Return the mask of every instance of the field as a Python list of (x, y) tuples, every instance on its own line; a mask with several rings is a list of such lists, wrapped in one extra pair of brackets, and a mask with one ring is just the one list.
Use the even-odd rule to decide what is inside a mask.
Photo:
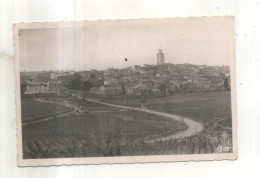
[[(202, 132), (188, 138), (164, 141), (146, 142), (148, 140), (165, 136), (181, 132), (187, 129), (187, 126), (181, 122), (175, 121), (171, 119), (143, 112), (131, 111), (73, 98), (66, 99), (67, 102), (74, 103), (81, 111), (70, 115), (56, 118), (46, 121), (23, 126), (23, 156), (25, 159), (32, 158), (52, 158), (75, 157), (113, 156), (150, 155), (177, 154), (212, 153), (218, 153), (217, 146), (232, 142), (231, 132), (232, 128), (230, 92), (210, 92), (208, 93), (178, 94), (165, 97), (145, 99), (144, 105), (146, 108), (170, 113), (184, 117), (188, 117), (203, 124), (204, 129)], [(34, 113), (30, 117), (48, 112), (48, 113), (63, 112), (69, 109), (60, 105), (49, 107), (41, 107), (47, 103), (36, 104), (30, 101), (34, 112), (24, 110), (23, 113)], [(119, 104), (119, 102), (129, 106), (140, 107), (141, 105), (138, 98), (128, 98), (126, 103), (124, 96), (118, 96), (112, 99), (108, 97), (98, 98), (101, 100), (111, 103)], [(227, 133), (227, 139), (223, 139), (222, 134)], [(80, 93), (84, 96), (91, 97), (88, 93)], [(22, 108), (32, 109), (27, 106)], [(29, 117), (28, 114), (23, 116)]]
[[(155, 138), (166, 135), (180, 132), (188, 128), (185, 124), (166, 118), (147, 113), (130, 111), (117, 109), (90, 102), (77, 100), (77, 105), (85, 107), (87, 109), (82, 113), (56, 118), (47, 121), (25, 125), (23, 127), (23, 155), (24, 159), (33, 158), (73, 157), (106, 156), (119, 154), (128, 143), (142, 142), (148, 139)], [(121, 149), (111, 149), (116, 146)], [(107, 111), (104, 114), (103, 111)]]
[(49, 103), (45, 103), (37, 101), (31, 98), (23, 98), (21, 101), (21, 102), (22, 122), (26, 122), (33, 121), (41, 119), (45, 117), (52, 116), (56, 114), (58, 114), (71, 110), (71, 109), (61, 105)]
[[(219, 153), (218, 147), (226, 145), (230, 148), (227, 152), (232, 152), (232, 124), (231, 101), (231, 95), (230, 91), (222, 91), (218, 92), (212, 92), (192, 93), (169, 95), (165, 97), (149, 98), (129, 98), (125, 99), (125, 96), (119, 96), (111, 98), (110, 96), (101, 97), (99, 96), (95, 96), (102, 101), (110, 103), (137, 107), (141, 107), (140, 99), (145, 100), (144, 107), (149, 109), (156, 110), (163, 112), (171, 113), (175, 115), (179, 115), (181, 117), (188, 117), (198, 122), (202, 123), (204, 128), (203, 131), (189, 138), (171, 140), (164, 142), (157, 142), (150, 144), (144, 142), (139, 144), (138, 146), (132, 144), (128, 144), (125, 151), (120, 153), (123, 155), (134, 154), (136, 155), (156, 154), (184, 154), (207, 153)], [(88, 93), (84, 92), (79, 93), (84, 96), (90, 97)]]
[[(229, 129), (223, 129), (229, 132), (232, 126), (231, 113), (231, 96), (230, 92), (210, 92), (208, 93), (202, 93), (184, 94), (180, 94), (171, 96), (167, 96), (167, 103), (165, 98), (158, 98), (146, 99), (144, 106), (150, 109), (162, 111), (187, 117), (192, 118), (192, 119), (202, 123), (206, 126), (212, 124), (218, 123), (218, 126), (227, 128)], [(131, 100), (127, 102), (130, 105), (138, 105), (138, 100)], [(220, 131), (223, 131), (221, 128)]]
[[(221, 131), (226, 130), (224, 131), (230, 132), (232, 128), (231, 105), (231, 95), (230, 91), (223, 91), (219, 92), (194, 93), (180, 94), (170, 95), (166, 97), (150, 98), (144, 98), (145, 102), (143, 106), (149, 109), (170, 113), (191, 118), (196, 121), (202, 123), (207, 127), (208, 125), (212, 125)], [(113, 99), (109, 96), (94, 96), (105, 102), (122, 105), (132, 106), (141, 108), (140, 98), (129, 98), (125, 99), (125, 96), (119, 96), (113, 97)], [(80, 92), (81, 95), (89, 97), (89, 94), (86, 92)], [(224, 129), (219, 128), (221, 127), (225, 127)]]

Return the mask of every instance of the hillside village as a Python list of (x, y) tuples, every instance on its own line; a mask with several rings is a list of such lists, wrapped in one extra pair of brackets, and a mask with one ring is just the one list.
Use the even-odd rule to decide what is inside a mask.
[(89, 91), (89, 93), (97, 95), (116, 95), (139, 96), (148, 96), (161, 95), (166, 93), (171, 94), (183, 92), (201, 92), (205, 91), (230, 90), (230, 66), (212, 66), (187, 64), (180, 64), (164, 63), (164, 55), (161, 49), (159, 50), (157, 56), (157, 65), (149, 64), (129, 66), (121, 69), (113, 68), (109, 68), (105, 70), (73, 71), (57, 71), (21, 72), (21, 92), (22, 96), (30, 96), (34, 95), (49, 96), (65, 96), (69, 94), (68, 90), (78, 90)]

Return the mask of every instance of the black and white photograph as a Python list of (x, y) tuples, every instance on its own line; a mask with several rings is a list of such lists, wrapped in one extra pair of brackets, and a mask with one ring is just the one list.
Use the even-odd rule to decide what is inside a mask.
[(149, 19), (109, 20), (58, 22), (21, 23), (14, 25), (14, 41), (16, 65), (15, 73), (16, 77), (16, 101), (18, 166), (41, 166), (71, 164), (133, 163), (202, 160), (237, 159), (236, 102), (235, 79), (235, 45), (234, 18), (230, 16), (224, 17), (204, 17)]

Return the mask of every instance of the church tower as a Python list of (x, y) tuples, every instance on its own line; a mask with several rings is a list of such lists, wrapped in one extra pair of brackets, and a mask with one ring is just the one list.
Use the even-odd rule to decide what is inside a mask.
[(159, 49), (157, 55), (157, 65), (161, 65), (164, 64), (164, 54), (162, 49)]

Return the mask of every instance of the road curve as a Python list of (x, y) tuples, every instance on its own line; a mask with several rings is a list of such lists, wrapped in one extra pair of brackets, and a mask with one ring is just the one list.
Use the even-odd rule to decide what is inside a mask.
[(167, 113), (151, 110), (138, 108), (134, 107), (118, 105), (107, 103), (99, 101), (93, 99), (89, 99), (85, 98), (86, 100), (97, 103), (113, 107), (121, 108), (136, 111), (138, 111), (150, 113), (157, 115), (166, 117), (179, 121), (183, 121), (188, 127), (188, 129), (182, 132), (175, 134), (170, 135), (163, 137), (158, 138), (149, 140), (148, 142), (160, 141), (164, 141), (172, 139), (182, 138), (189, 137), (202, 131), (203, 129), (203, 128), (202, 124), (192, 120), (186, 117), (182, 118), (179, 117), (179, 116)]

